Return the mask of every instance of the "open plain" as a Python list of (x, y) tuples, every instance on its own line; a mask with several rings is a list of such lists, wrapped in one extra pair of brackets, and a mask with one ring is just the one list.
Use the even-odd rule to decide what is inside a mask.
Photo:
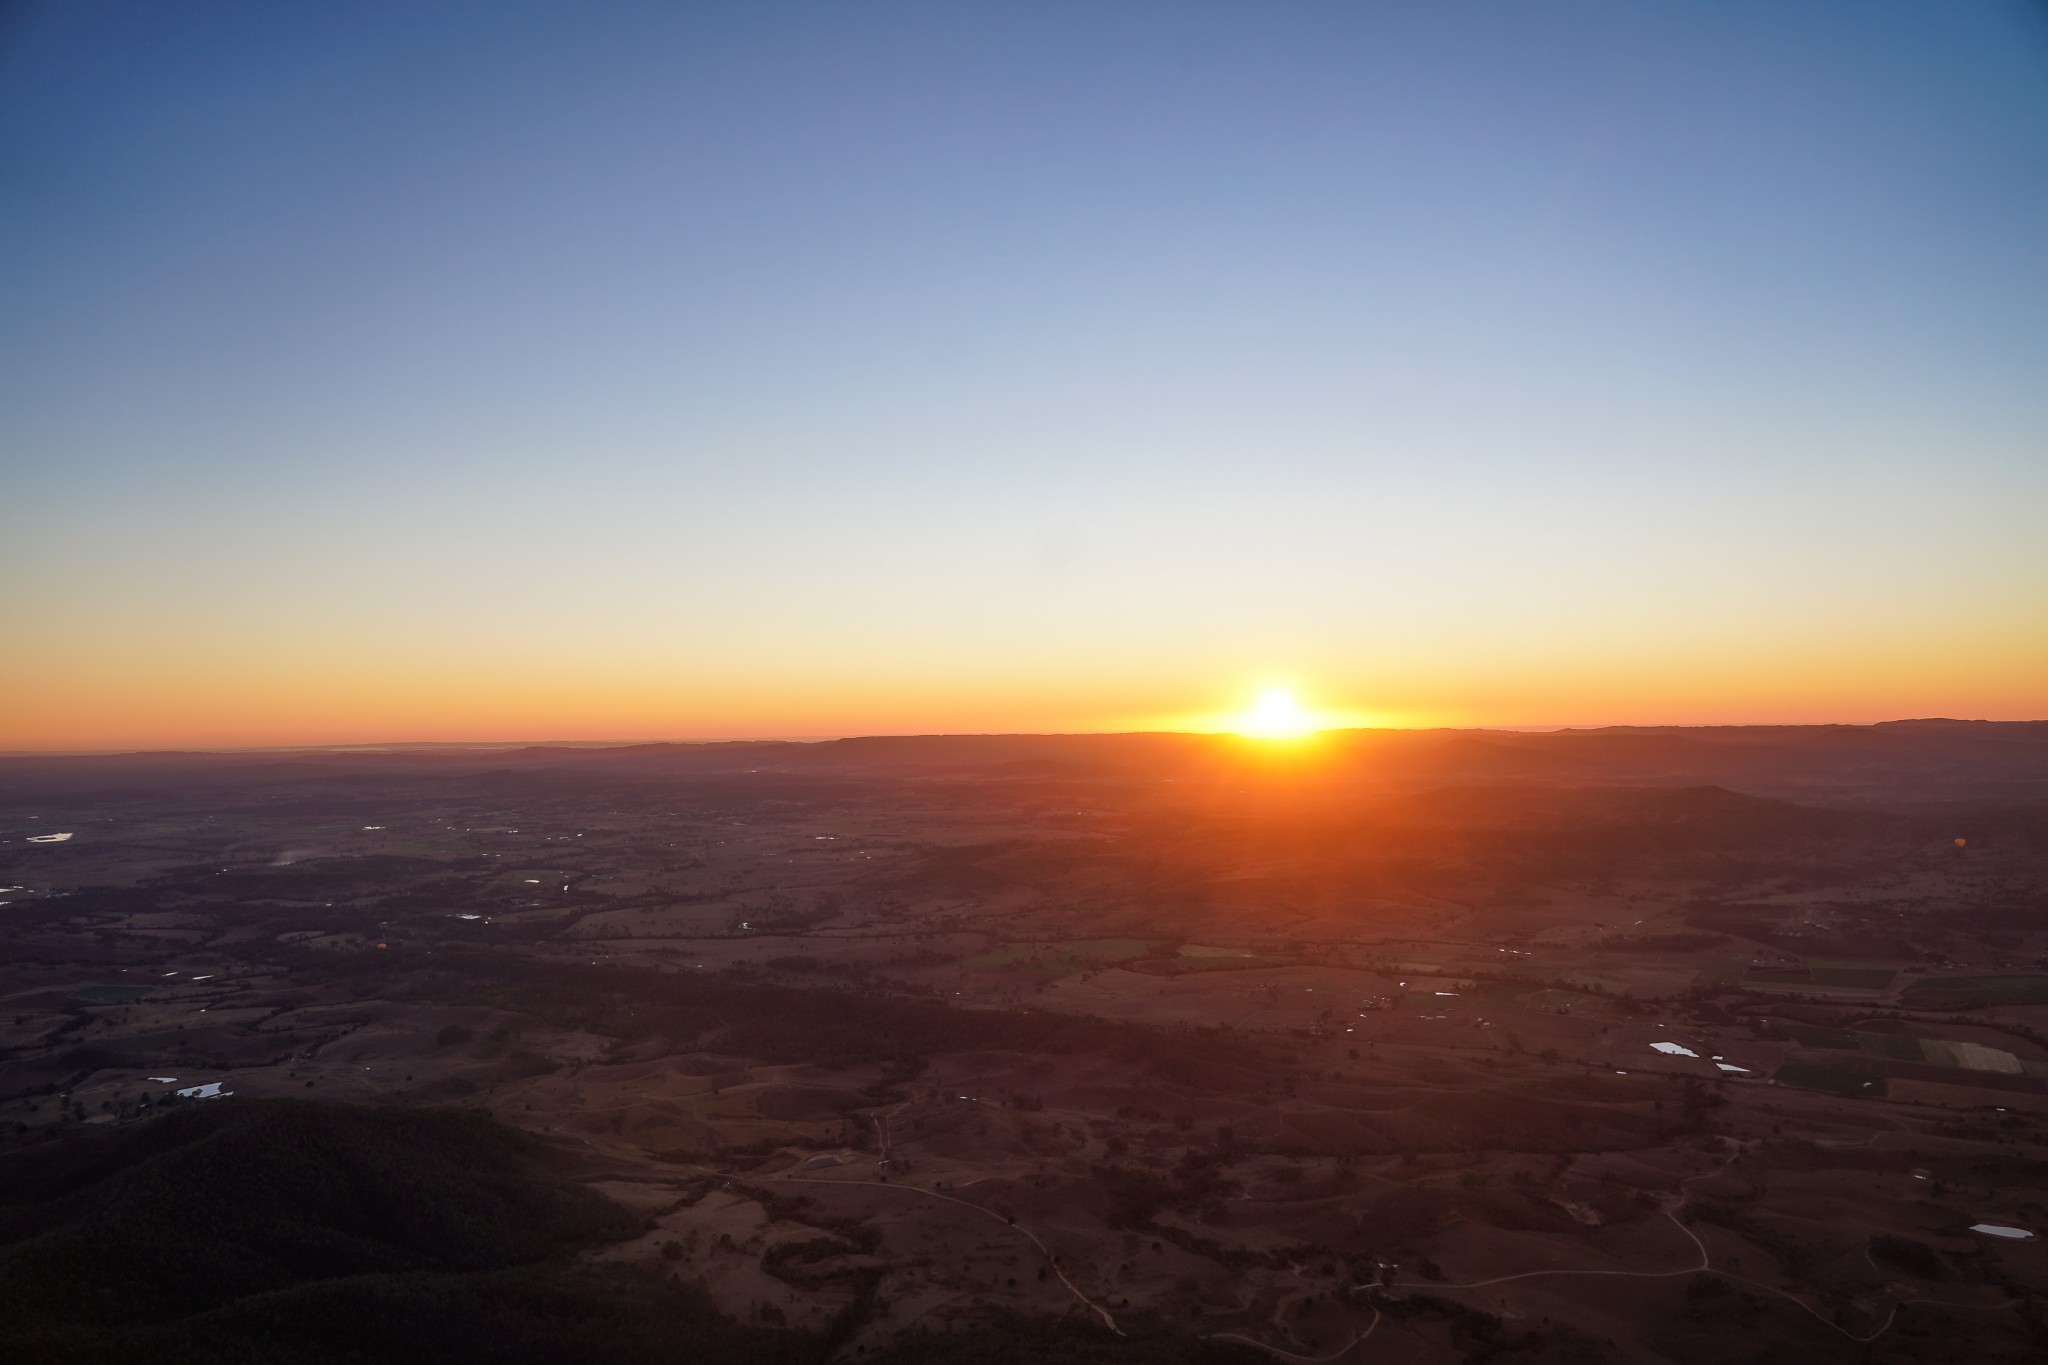
[[(50, 1359), (209, 1358), (200, 1342), (272, 1342), (242, 1291), (178, 1298), (159, 1263), (92, 1240), (72, 1199), (262, 1121), (324, 1143), (327, 1125), (426, 1112), (485, 1127), (588, 1216), (517, 1262), (517, 1274), (602, 1275), (611, 1295), (683, 1294), (708, 1359), (1062, 1359), (1640, 1362), (2041, 1360), (2048, 1332), (2048, 726), (1925, 721), (1886, 726), (1510, 733), (1333, 733), (1288, 745), (1179, 734), (0, 759), (0, 1285)], [(113, 1306), (37, 1298), (35, 1267), (89, 1245)], [(319, 1260), (271, 1294), (355, 1281)], [(239, 1202), (235, 1170), (210, 1169), (209, 1209)], [(378, 1273), (458, 1273), (424, 1252)]]

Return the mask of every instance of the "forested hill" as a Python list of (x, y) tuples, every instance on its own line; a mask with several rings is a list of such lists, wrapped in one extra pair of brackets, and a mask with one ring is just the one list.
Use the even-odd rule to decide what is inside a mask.
[[(6, 1322), (6, 1358), (18, 1365), (486, 1365), (823, 1365), (835, 1343), (815, 1332), (743, 1326), (720, 1313), (699, 1289), (653, 1272), (590, 1263), (579, 1251), (640, 1232), (639, 1219), (571, 1179), (541, 1142), (471, 1112), (242, 1100), (191, 1106), (140, 1126), (43, 1142), (0, 1159), (0, 1321)], [(972, 1340), (910, 1336), (894, 1354), (912, 1360), (1218, 1362), (1246, 1358), (1226, 1348), (1173, 1338), (1134, 1342), (1104, 1339), (1085, 1327), (1050, 1322)]]

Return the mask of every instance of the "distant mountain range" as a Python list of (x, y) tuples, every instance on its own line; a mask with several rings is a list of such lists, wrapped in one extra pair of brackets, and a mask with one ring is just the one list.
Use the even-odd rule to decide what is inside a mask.
[(2048, 798), (2048, 721), (2008, 722), (1920, 719), (1865, 725), (1614, 727), (1536, 732), (1497, 730), (1345, 730), (1290, 743), (1191, 733), (873, 736), (817, 741), (652, 742), (622, 745), (542, 744), (508, 747), (410, 745), (292, 750), (13, 756), (0, 759), (0, 793), (301, 780), (353, 774), (446, 775), (552, 770), (640, 776), (717, 777), (878, 772), (1020, 780), (1159, 780), (1251, 771), (1271, 780), (1408, 787), (1457, 784), (1724, 786), (1734, 790), (1820, 802), (1893, 803), (1903, 800)]

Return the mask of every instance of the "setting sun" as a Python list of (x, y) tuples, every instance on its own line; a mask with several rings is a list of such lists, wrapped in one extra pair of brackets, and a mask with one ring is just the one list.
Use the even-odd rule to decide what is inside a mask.
[(1321, 728), (1316, 718), (1302, 709), (1292, 692), (1285, 688), (1275, 687), (1264, 690), (1259, 696), (1251, 711), (1239, 719), (1233, 727), (1237, 733), (1250, 737), (1276, 739), (1301, 737)]
[[(427, 1304), (441, 1365), (565, 1357), (574, 1365), (1357, 1361), (1502, 1354), (1525, 1360), (2017, 1360), (2046, 1327), (2048, 1095), (2048, 403), (2046, 1), (1131, 3), (0, 3), (0, 602), (0, 982), (15, 995), (0, 1066), (0, 1299), (29, 1358), (335, 1361), (406, 1357)], [(4, 1212), (54, 1174), (71, 1194)]]

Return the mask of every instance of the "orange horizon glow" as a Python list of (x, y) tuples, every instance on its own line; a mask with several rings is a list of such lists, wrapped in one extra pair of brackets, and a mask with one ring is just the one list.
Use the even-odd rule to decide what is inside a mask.
[(1246, 661), (1220, 637), (989, 630), (973, 638), (875, 615), (802, 629), (710, 621), (692, 630), (565, 610), (545, 620), (483, 616), (460, 602), (430, 620), (263, 612), (207, 619), (27, 620), (14, 633), (18, 649), (0, 672), (0, 752), (253, 748), (358, 744), (684, 741), (909, 734), (1243, 731), (1263, 689), (1285, 687), (1316, 729), (1553, 728), (1617, 725), (1850, 724), (1931, 716), (2011, 720), (2048, 718), (2048, 636), (2002, 630), (1997, 620), (1790, 635), (1673, 628), (1655, 636), (1595, 618), (1556, 622), (1548, 641), (1475, 630), (1462, 637), (1390, 636), (1371, 651), (1334, 647), (1305, 634)]
[[(1928, 716), (2016, 720), (2048, 718), (2048, 703), (2031, 687), (1944, 687), (1901, 671), (1885, 678), (1892, 686), (1854, 688), (1825, 674), (1780, 673), (1776, 687), (1676, 686), (1677, 679), (1619, 674), (1603, 689), (1573, 687), (1574, 679), (1532, 677), (1510, 691), (1443, 685), (1434, 697), (1415, 680), (1392, 680), (1374, 687), (1319, 684), (1313, 706), (1297, 691), (1245, 686), (1218, 688), (1178, 706), (1145, 706), (1139, 680), (1087, 690), (1052, 678), (1009, 681), (975, 678), (906, 681), (870, 676), (817, 681), (665, 678), (652, 683), (602, 676), (497, 675), (454, 667), (416, 676), (356, 669), (275, 666), (268, 669), (66, 669), (17, 665), (0, 708), (0, 752), (22, 753), (440, 743), (633, 742), (762, 739), (806, 740), (888, 734), (1207, 732), (1285, 741), (1336, 729), (1538, 729), (1630, 725), (1860, 724)], [(1325, 706), (1319, 698), (1373, 695), (1374, 706)]]
[(283, 587), (245, 575), (229, 608), (205, 611), (171, 594), (95, 610), (62, 610), (55, 598), (21, 605), (0, 679), (0, 752), (269, 747), (301, 745), (820, 738), (876, 734), (1245, 731), (1262, 689), (1286, 687), (1316, 729), (1537, 728), (1619, 725), (1858, 724), (1928, 716), (2005, 720), (2048, 719), (2048, 632), (2014, 628), (2019, 602), (1950, 612), (1790, 623), (1585, 610), (1528, 624), (1497, 615), (1448, 628), (1385, 627), (1365, 645), (1304, 627), (1198, 617), (1121, 629), (1118, 612), (1094, 621), (1034, 615), (1016, 603), (978, 618), (864, 603), (809, 613), (662, 614), (658, 603), (621, 597), (541, 598), (530, 581), (516, 610), (466, 592), (408, 597), (385, 590), (352, 614), (328, 601), (295, 608)]
[[(1630, 24), (1474, 23), (1441, 6), (1208, 6), (1197, 22), (1104, 21), (1090, 6), (883, 6), (792, 24), (758, 7), (638, 6), (619, 24), (544, 5), (485, 22), (457, 6), (380, 6), (341, 44), (322, 6), (175, 6), (180, 43), (221, 60), (135, 62), (155, 36), (113, 15), (10, 29), (29, 68), (65, 73), (0, 102), (11, 152), (5, 496), (0, 496), (0, 752), (1188, 730), (1249, 736), (1282, 763), (1328, 729), (1858, 723), (1915, 717), (2048, 718), (2041, 321), (2015, 284), (2038, 276), (2043, 92), (2024, 6), (1785, 19), (1761, 5), (1735, 42), (1719, 7), (1648, 7)], [(1608, 108), (1617, 71), (1674, 74), (1626, 84), (1626, 118)]]

